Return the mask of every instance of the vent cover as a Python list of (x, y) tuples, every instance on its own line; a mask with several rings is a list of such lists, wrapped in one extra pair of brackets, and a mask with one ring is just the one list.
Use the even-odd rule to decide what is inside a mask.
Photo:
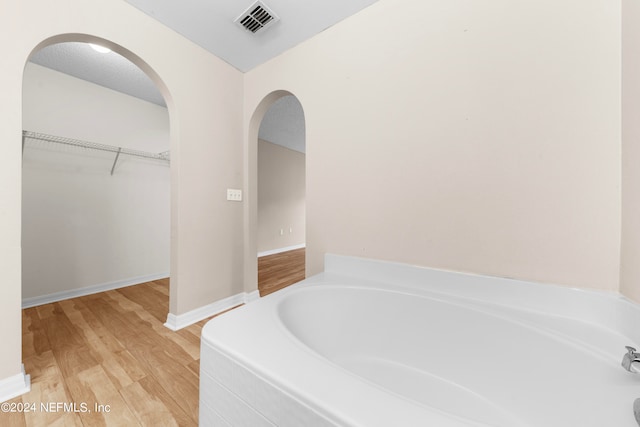
[(265, 4), (260, 1), (257, 1), (247, 8), (244, 13), (239, 16), (234, 22), (251, 32), (255, 34), (255, 33), (263, 31), (279, 20), (279, 18)]

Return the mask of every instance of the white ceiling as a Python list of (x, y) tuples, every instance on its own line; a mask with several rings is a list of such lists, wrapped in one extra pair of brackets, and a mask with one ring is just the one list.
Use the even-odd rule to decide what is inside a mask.
[(289, 95), (280, 98), (270, 106), (262, 120), (259, 130), (259, 138), (305, 154), (305, 122), (303, 109), (299, 101), (295, 96)]
[(29, 61), (75, 77), (90, 82), (166, 107), (162, 96), (153, 82), (143, 71), (127, 59), (113, 52), (100, 53), (91, 48), (87, 43), (67, 42), (48, 46), (34, 53)]
[(254, 0), (125, 0), (130, 4), (222, 59), (241, 71), (246, 72), (306, 40), (372, 4), (378, 0), (262, 0), (281, 20), (267, 29), (254, 34), (235, 24), (234, 20), (253, 4)]

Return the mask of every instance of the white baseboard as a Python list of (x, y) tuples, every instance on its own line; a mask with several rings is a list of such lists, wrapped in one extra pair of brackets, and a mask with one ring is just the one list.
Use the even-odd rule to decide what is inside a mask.
[(140, 276), (132, 278), (101, 284), (66, 291), (58, 292), (46, 295), (22, 299), (22, 309), (78, 297), (121, 288), (134, 285), (169, 277), (169, 272), (159, 273), (159, 274)]
[(259, 296), (258, 290), (249, 293), (243, 292), (190, 311), (180, 315), (168, 314), (166, 323), (164, 325), (171, 330), (176, 331), (210, 317), (218, 314), (236, 306), (256, 300)]
[(260, 252), (258, 253), (258, 257), (261, 257), (276, 254), (293, 250), (305, 248), (307, 244), (303, 243), (302, 244), (285, 247), (266, 251)]
[(4, 402), (26, 393), (30, 391), (31, 387), (30, 382), (30, 376), (25, 374), (24, 365), (22, 365), (22, 373), (0, 380), (0, 402)]

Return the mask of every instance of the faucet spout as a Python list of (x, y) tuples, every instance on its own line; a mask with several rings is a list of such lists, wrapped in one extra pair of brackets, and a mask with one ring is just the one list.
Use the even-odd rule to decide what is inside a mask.
[(634, 362), (640, 362), (640, 353), (636, 352), (635, 348), (626, 345), (627, 353), (623, 357), (621, 365), (626, 370), (633, 373), (638, 373), (638, 371), (633, 365)]

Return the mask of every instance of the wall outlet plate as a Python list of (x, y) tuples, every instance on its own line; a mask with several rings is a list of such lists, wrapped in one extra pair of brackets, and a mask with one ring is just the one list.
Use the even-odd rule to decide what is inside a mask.
[(227, 200), (230, 201), (242, 201), (242, 190), (238, 189), (227, 189)]

